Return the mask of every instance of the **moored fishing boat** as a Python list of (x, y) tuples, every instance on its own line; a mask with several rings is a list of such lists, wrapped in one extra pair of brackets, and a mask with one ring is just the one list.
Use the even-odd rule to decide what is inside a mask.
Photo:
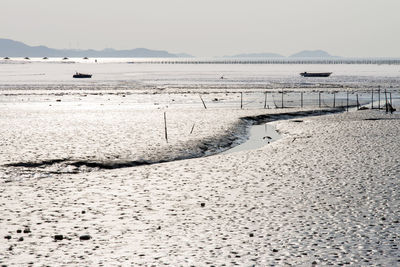
[(86, 74), (75, 72), (77, 73), (73, 75), (73, 78), (90, 78), (93, 76), (90, 74)]
[(333, 73), (331, 72), (304, 72), (299, 74), (302, 76), (305, 77), (328, 77)]

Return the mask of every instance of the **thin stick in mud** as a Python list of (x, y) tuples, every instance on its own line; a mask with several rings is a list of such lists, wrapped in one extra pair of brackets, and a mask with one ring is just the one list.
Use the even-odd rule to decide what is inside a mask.
[(388, 101), (386, 87), (385, 89), (385, 109), (387, 114), (389, 110), (388, 107)]
[(334, 91), (333, 96), (333, 108), (336, 108), (336, 95)]
[(374, 90), (372, 88), (371, 95), (371, 109), (373, 109), (373, 101), (374, 97), (373, 99)]
[(202, 102), (205, 109), (207, 109), (206, 105), (201, 96), (200, 94), (199, 96)]
[(263, 93), (265, 94), (264, 101), (264, 109), (266, 109), (267, 97), (267, 92)]
[(321, 92), (319, 92), (318, 99), (318, 103), (320, 109), (321, 107)]
[(167, 143), (168, 143), (168, 139), (167, 128), (166, 116), (166, 112), (164, 112), (164, 119), (165, 133), (165, 138)]
[(303, 108), (303, 92), (301, 92), (301, 108)]
[(380, 101), (381, 103), (380, 96), (381, 93), (380, 92), (380, 87), (379, 85), (378, 94), (378, 109), (380, 109)]
[(193, 123), (193, 125), (191, 129), (190, 133), (191, 135), (193, 131), (195, 126), (195, 123)]

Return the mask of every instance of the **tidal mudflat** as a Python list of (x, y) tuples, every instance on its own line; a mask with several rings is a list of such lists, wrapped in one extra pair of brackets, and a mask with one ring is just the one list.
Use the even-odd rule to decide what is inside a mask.
[[(96, 265), (189, 266), (325, 266), (329, 265), (374, 266), (395, 266), (399, 264), (399, 210), (400, 144), (398, 135), (400, 130), (400, 115), (376, 110), (353, 111), (319, 116), (309, 116), (270, 122), (281, 136), (278, 140), (256, 149), (227, 154), (215, 153), (246, 139), (246, 128), (241, 117), (278, 116), (282, 113), (317, 110), (318, 108), (289, 109), (237, 108), (214, 108), (204, 109), (197, 93), (190, 92), (169, 94), (129, 94), (123, 92), (94, 94), (73, 89), (71, 94), (38, 94), (37, 87), (26, 94), (14, 94), (16, 88), (8, 88), (0, 102), (0, 238), (0, 264), (10, 266), (31, 265), (46, 266)], [(117, 167), (123, 162), (160, 161), (173, 158), (180, 160), (148, 165)], [(163, 112), (167, 117), (168, 139), (166, 143)], [(148, 98), (147, 105), (134, 105)], [(175, 104), (183, 99), (191, 105)], [(166, 98), (169, 106), (160, 105)], [(227, 97), (221, 92), (218, 99)]]

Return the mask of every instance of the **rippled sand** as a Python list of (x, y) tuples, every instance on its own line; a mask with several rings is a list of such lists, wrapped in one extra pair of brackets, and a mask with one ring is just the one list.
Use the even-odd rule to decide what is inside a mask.
[[(284, 138), (257, 150), (144, 166), (107, 170), (95, 168), (73, 167), (61, 164), (35, 168), (3, 167), (8, 163), (24, 161), (40, 161), (67, 158), (90, 160), (116, 160), (152, 157), (160, 158), (183, 153), (190, 153), (207, 139), (209, 144), (236, 129), (239, 117), (262, 114), (266, 112), (278, 113), (282, 110), (231, 110), (222, 112), (217, 110), (168, 110), (169, 144), (163, 139), (163, 110), (137, 111), (113, 106), (105, 109), (96, 108), (84, 110), (59, 105), (59, 107), (7, 107), (1, 118), (1, 145), (0, 158), (0, 211), (0, 263), (10, 266), (18, 265), (83, 266), (141, 265), (202, 266), (282, 266), (371, 265), (394, 266), (399, 265), (399, 210), (400, 144), (398, 135), (400, 131), (400, 116), (374, 111), (361, 111), (296, 120), (280, 121), (274, 123)], [(189, 134), (194, 122), (194, 132)]]

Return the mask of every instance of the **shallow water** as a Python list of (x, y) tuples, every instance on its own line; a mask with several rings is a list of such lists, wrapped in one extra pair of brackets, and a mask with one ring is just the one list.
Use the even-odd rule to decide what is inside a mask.
[(228, 154), (242, 151), (253, 150), (258, 149), (273, 142), (277, 140), (281, 137), (277, 131), (276, 131), (275, 127), (267, 123), (259, 125), (254, 125), (250, 126), (249, 133), (249, 137), (247, 141), (222, 153), (223, 154)]
[[(32, 59), (28, 61), (6, 61), (0, 59), (1, 68), (0, 73), (1, 87), (13, 86), (17, 84), (32, 87), (40, 85), (73, 85), (100, 87), (106, 89), (130, 88), (140, 85), (153, 86), (163, 88), (201, 88), (205, 86), (210, 87), (229, 88), (233, 87), (252, 88), (310, 88), (322, 88), (326, 86), (336, 87), (338, 85), (353, 88), (376, 88), (380, 86), (389, 90), (399, 89), (400, 74), (398, 65), (343, 65), (321, 64), (265, 64), (257, 65), (235, 64), (203, 64), (199, 65), (159, 64), (128, 64), (122, 59), (118, 61), (114, 59), (98, 59), (97, 63), (90, 60), (71, 59), (67, 61), (45, 61), (38, 59)], [(298, 74), (305, 71), (322, 71), (333, 72), (332, 76), (327, 78), (303, 78)], [(72, 76), (76, 71), (93, 74), (92, 79), (73, 79)]]

